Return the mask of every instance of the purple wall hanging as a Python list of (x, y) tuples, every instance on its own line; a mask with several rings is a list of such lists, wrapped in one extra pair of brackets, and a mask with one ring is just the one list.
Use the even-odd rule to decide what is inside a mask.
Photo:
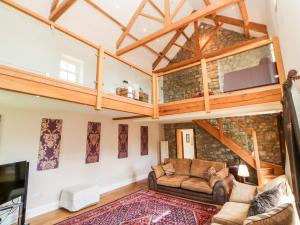
[(127, 158), (128, 156), (128, 125), (126, 124), (119, 124), (118, 131), (118, 158)]
[(146, 126), (141, 126), (141, 155), (148, 155), (148, 127)]
[(59, 162), (60, 145), (61, 139), (62, 124), (62, 120), (56, 119), (47, 119), (43, 118), (42, 121), (41, 125), (40, 142), (39, 146), (38, 159), (37, 170), (42, 171), (40, 170), (45, 170), (58, 168)]
[(101, 123), (93, 122), (88, 122), (87, 135), (86, 154), (86, 163), (92, 163), (99, 162), (100, 143), (101, 129)]

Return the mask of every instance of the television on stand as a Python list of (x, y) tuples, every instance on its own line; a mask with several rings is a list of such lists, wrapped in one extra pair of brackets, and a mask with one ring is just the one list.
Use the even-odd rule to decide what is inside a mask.
[[(25, 225), (26, 208), (27, 192), (28, 186), (28, 182), (29, 162), (25, 161), (20, 161), (22, 162), (17, 162), (8, 164), (0, 165), (0, 211), (11, 209), (15, 207), (15, 206), (19, 207), (18, 225)], [(20, 198), (22, 202), (14, 202), (14, 200)], [(1, 207), (4, 203), (6, 205)], [(0, 223), (1, 225), (1, 220)]]

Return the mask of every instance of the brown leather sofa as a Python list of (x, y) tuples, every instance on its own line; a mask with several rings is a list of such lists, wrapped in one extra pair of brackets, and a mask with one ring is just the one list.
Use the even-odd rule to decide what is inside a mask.
[[(148, 181), (149, 189), (152, 190), (164, 193), (178, 196), (204, 202), (222, 205), (228, 201), (230, 193), (232, 188), (233, 182), (234, 177), (230, 174), (228, 174), (228, 169), (226, 175), (223, 174), (226, 169), (226, 163), (209, 161), (198, 159), (188, 160), (190, 159), (169, 159), (164, 163), (168, 162), (172, 163), (175, 170), (175, 175), (168, 176), (162, 173), (158, 175), (153, 171), (149, 172)], [(217, 176), (215, 176), (214, 180), (208, 178), (208, 169), (213, 167), (221, 173)], [(222, 173), (223, 175), (219, 175)]]

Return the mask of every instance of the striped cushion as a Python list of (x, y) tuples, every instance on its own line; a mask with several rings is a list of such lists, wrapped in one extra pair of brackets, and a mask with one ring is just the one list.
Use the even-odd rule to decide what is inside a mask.
[(244, 221), (243, 225), (297, 225), (296, 222), (296, 218), (295, 214), (294, 209), (291, 203), (286, 203), (274, 208), (266, 213), (260, 214), (255, 216), (249, 217)]

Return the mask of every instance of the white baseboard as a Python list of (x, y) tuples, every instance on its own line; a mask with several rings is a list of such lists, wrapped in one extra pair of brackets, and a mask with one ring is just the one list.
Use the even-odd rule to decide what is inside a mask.
[[(37, 216), (53, 211), (59, 208), (59, 203), (60, 202), (56, 201), (54, 202), (37, 207), (36, 208), (28, 209), (26, 213), (26, 219), (30, 219)], [(116, 189), (133, 183), (147, 178), (148, 174), (144, 174), (144, 175), (137, 176), (137, 177), (121, 181), (107, 186), (101, 187), (99, 187), (99, 194), (102, 194)]]

